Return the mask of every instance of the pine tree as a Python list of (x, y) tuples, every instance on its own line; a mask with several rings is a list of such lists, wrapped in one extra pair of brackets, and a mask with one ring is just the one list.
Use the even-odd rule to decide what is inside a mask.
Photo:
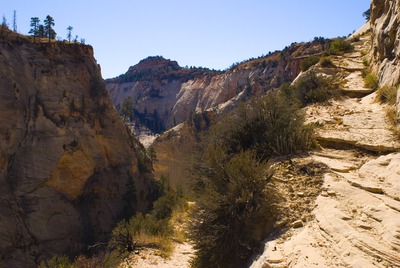
[(42, 38), (46, 37), (45, 30), (45, 29), (43, 25), (39, 25), (38, 28), (38, 32), (37, 36), (40, 38)]
[(30, 35), (31, 33), (34, 38), (34, 42), (36, 42), (36, 37), (40, 35), (39, 34), (40, 21), (38, 17), (33, 17), (31, 18), (31, 22), (30, 26), (32, 27), (30, 31), (29, 32)]
[(131, 96), (127, 96), (129, 97), (125, 98), (123, 102), (120, 111), (120, 113), (123, 117), (123, 122), (130, 121), (132, 116), (133, 116), (133, 105)]
[(67, 38), (69, 42), (70, 43), (71, 43), (72, 33), (73, 27), (72, 26), (68, 26), (67, 31)]
[(13, 31), (16, 32), (17, 32), (17, 23), (16, 14), (16, 10), (14, 10), (13, 15)]
[(56, 36), (56, 32), (53, 29), (54, 24), (55, 26), (54, 19), (49, 15), (47, 15), (46, 19), (44, 21), (44, 27), (45, 33), (48, 38), (48, 40), (50, 43), (52, 38), (53, 40)]

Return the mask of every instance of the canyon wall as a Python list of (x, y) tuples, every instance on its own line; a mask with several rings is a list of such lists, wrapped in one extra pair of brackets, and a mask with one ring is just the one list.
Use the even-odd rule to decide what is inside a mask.
[[(400, 83), (400, 70), (399, 66), (400, 62), (400, 0), (373, 0), (371, 4), (371, 16), (370, 21), (372, 32), (372, 62), (373, 72), (378, 73), (380, 84), (381, 86), (386, 85), (395, 86)], [(397, 104), (398, 102), (398, 113), (400, 116), (400, 91), (398, 91)]]
[(276, 88), (284, 83), (293, 81), (301, 71), (301, 62), (310, 55), (321, 52), (326, 41), (322, 39), (307, 43), (295, 43), (281, 51), (275, 52), (265, 56), (243, 62), (225, 71), (215, 71), (202, 68), (181, 68), (177, 62), (165, 59), (159, 56), (148, 58), (133, 66), (124, 74), (116, 78), (106, 80), (107, 87), (111, 94), (112, 99), (116, 108), (119, 109), (126, 98), (131, 97), (136, 118), (155, 132), (160, 132), (186, 120), (194, 113), (214, 108), (219, 109), (225, 109), (231, 105), (235, 105), (236, 101), (246, 98), (251, 95), (262, 94), (269, 90)]
[(400, 1), (396, 0), (373, 0), (371, 6), (371, 16), (370, 21), (372, 32), (372, 42), (373, 64), (374, 70), (378, 72), (381, 84), (392, 85), (397, 85), (400, 81), (400, 68), (398, 68), (400, 57), (400, 27), (399, 29), (400, 21)]
[(75, 255), (86, 251), (88, 245), (106, 241), (113, 227), (123, 216), (148, 209), (149, 204), (153, 197), (154, 179), (151, 172), (151, 168), (139, 163), (143, 158), (140, 146), (127, 132), (114, 108), (101, 76), (99, 66), (94, 59), (92, 47), (79, 44), (66, 44), (61, 42), (36, 44), (26, 37), (1, 29), (0, 34), (0, 147), (0, 260), (6, 267), (33, 267), (43, 259), (50, 258), (57, 254)]

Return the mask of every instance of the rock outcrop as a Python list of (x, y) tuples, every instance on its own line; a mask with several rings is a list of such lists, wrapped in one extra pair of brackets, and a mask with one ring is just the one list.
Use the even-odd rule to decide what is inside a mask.
[(36, 44), (26, 37), (1, 29), (0, 36), (0, 197), (0, 267), (33, 267), (41, 261), (57, 254), (74, 255), (85, 251), (88, 245), (106, 240), (112, 228), (121, 217), (135, 211), (143, 211), (147, 209), (152, 198), (154, 182), (151, 172), (146, 171), (146, 166), (137, 162), (143, 161), (143, 156), (138, 160), (136, 154), (140, 154), (140, 147), (129, 135), (114, 108), (101, 76), (99, 66), (94, 59), (92, 47), (78, 44), (66, 44), (61, 42)]
[(236, 101), (247, 97), (251, 94), (262, 94), (287, 82), (291, 82), (301, 71), (301, 62), (311, 54), (321, 53), (325, 43), (330, 41), (322, 39), (307, 43), (293, 44), (282, 51), (271, 53), (267, 56), (249, 60), (237, 65), (226, 71), (214, 71), (202, 68), (182, 68), (174, 61), (167, 60), (161, 57), (151, 57), (130, 68), (127, 73), (116, 78), (105, 80), (115, 106), (118, 110), (129, 95), (133, 102), (136, 117), (149, 128), (156, 132), (165, 130), (188, 119), (191, 114), (214, 108), (223, 109), (229, 109), (230, 105), (235, 105)]
[[(371, 6), (371, 17), (370, 21), (372, 32), (372, 55), (373, 71), (378, 73), (381, 86), (386, 85), (395, 86), (400, 84), (400, 68), (398, 67), (400, 63), (400, 0), (373, 0)], [(400, 116), (400, 89), (397, 95), (397, 111)]]
[(400, 69), (398, 68), (400, 60), (400, 27), (400, 1), (396, 0), (373, 0), (371, 6), (371, 16), (370, 21), (372, 32), (372, 50), (374, 70), (379, 73), (380, 83), (383, 85), (396, 85), (400, 83)]

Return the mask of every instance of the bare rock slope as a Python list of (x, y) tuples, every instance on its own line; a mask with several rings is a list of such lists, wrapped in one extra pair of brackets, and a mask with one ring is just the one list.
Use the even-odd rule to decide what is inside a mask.
[[(323, 147), (320, 151), (313, 152), (308, 159), (297, 159), (297, 161), (312, 161), (325, 164), (329, 168), (324, 176), (321, 192), (309, 207), (312, 217), (301, 219), (302, 215), (297, 215), (301, 223), (277, 238), (272, 238), (266, 243), (264, 252), (257, 257), (250, 267), (400, 267), (400, 166), (399, 139), (391, 132), (391, 126), (386, 118), (386, 107), (376, 102), (376, 93), (370, 93), (364, 88), (361, 73), (363, 55), (361, 51), (370, 49), (370, 35), (366, 34), (355, 45), (355, 52), (333, 58), (335, 73), (345, 81), (344, 92), (348, 97), (332, 101), (327, 105), (314, 105), (306, 108), (308, 122), (317, 122), (320, 126), (317, 130), (318, 138)], [(288, 203), (299, 202), (294, 199)], [(297, 198), (305, 198), (303, 195)]]
[(0, 266), (11, 267), (33, 267), (42, 260), (57, 254), (73, 255), (85, 251), (88, 245), (105, 240), (115, 224), (124, 213), (131, 213), (136, 210), (145, 210), (150, 202), (153, 189), (153, 176), (138, 168), (138, 159), (134, 153), (141, 149), (130, 138), (114, 108), (102, 78), (91, 47), (77, 44), (50, 43), (34, 44), (26, 37), (1, 29), (0, 45), (0, 161)]

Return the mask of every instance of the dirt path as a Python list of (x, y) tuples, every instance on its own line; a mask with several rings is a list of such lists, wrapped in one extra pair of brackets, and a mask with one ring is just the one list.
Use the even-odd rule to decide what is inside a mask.
[(151, 249), (142, 250), (136, 254), (133, 254), (123, 262), (120, 266), (120, 268), (136, 267), (145, 268), (172, 268), (177, 267), (182, 268), (186, 268), (190, 267), (189, 262), (193, 254), (193, 250), (190, 244), (186, 243), (176, 243), (175, 248), (172, 254), (169, 258), (164, 258), (156, 254), (156, 251)]

